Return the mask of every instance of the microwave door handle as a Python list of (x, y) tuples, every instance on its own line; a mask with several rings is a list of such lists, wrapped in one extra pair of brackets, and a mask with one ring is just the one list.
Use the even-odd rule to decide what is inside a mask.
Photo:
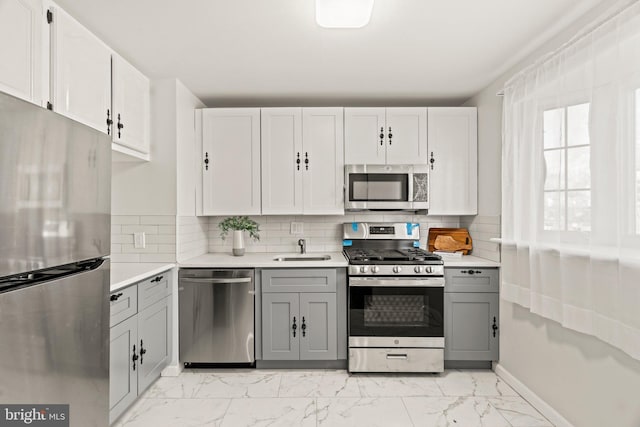
[(408, 176), (408, 189), (407, 200), (412, 206), (413, 207), (414, 196), (413, 183), (413, 173), (409, 173)]

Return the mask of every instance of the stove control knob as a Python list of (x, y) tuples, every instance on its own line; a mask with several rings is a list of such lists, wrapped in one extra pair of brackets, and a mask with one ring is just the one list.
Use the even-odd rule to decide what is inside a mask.
[(393, 268), (393, 272), (396, 273), (400, 273), (402, 270), (400, 266), (394, 266)]
[(379, 271), (379, 267), (377, 266), (372, 266), (371, 268), (371, 272), (374, 273), (378, 273)]
[(363, 273), (367, 273), (368, 271), (368, 267), (366, 266), (361, 266), (360, 268), (360, 272)]
[(428, 273), (433, 273), (433, 268), (431, 267), (425, 267), (425, 272)]
[(422, 268), (421, 266), (417, 266), (414, 268), (414, 272), (419, 274), (420, 273), (422, 272)]

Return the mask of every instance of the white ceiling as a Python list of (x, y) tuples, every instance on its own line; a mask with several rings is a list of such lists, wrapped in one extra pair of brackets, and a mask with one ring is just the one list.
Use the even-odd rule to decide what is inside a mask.
[(338, 102), (343, 105), (371, 104), (377, 102), (388, 104), (458, 104), (479, 91), (523, 57), (602, 0), (376, 0), (370, 24), (362, 29), (322, 29), (315, 22), (315, 0), (56, 0), (60, 5), (149, 77), (177, 77), (209, 106), (270, 105), (321, 105)]

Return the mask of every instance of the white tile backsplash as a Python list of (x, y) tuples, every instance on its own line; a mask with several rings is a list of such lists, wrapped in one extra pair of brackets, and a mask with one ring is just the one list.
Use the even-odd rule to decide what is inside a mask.
[(472, 254), (476, 256), (498, 262), (500, 262), (500, 244), (489, 240), (492, 238), (499, 238), (501, 235), (501, 218), (498, 214), (497, 216), (466, 216), (460, 217), (460, 223), (462, 227), (468, 228), (473, 242), (473, 249)]
[(209, 217), (201, 217), (181, 216), (177, 218), (177, 257), (178, 261), (185, 260), (206, 253), (208, 248), (208, 241)]
[[(111, 234), (112, 241), (111, 252), (111, 262), (176, 262), (176, 221), (175, 216), (159, 215), (152, 216), (118, 215), (112, 215), (111, 219), (112, 223)], [(145, 232), (146, 248), (134, 248), (133, 232)]]
[[(459, 227), (459, 217), (448, 217), (420, 215), (414, 215), (403, 213), (396, 214), (361, 213), (339, 216), (323, 216), (319, 215), (305, 216), (254, 216), (250, 217), (260, 224), (260, 241), (253, 241), (245, 234), (245, 244), (247, 252), (296, 252), (300, 249), (297, 243), (300, 238), (305, 238), (308, 252), (333, 252), (342, 250), (342, 224), (346, 222), (417, 222), (421, 224), (421, 247), (426, 248), (428, 237), (428, 228), (433, 227)], [(208, 228), (208, 251), (216, 253), (231, 252), (232, 246), (231, 235), (224, 240), (220, 236), (219, 223), (226, 217), (210, 217)], [(303, 233), (299, 235), (290, 234), (290, 222), (303, 222)]]
[[(256, 216), (250, 217), (260, 224), (260, 240), (255, 242), (245, 235), (246, 252), (272, 252), (277, 253), (296, 252), (300, 249), (297, 244), (298, 239), (303, 238), (307, 241), (307, 251), (312, 252), (333, 252), (342, 250), (342, 224), (346, 222), (420, 222), (421, 237), (420, 241), (421, 247), (426, 248), (429, 227), (468, 227), (474, 242), (473, 255), (500, 262), (499, 244), (489, 240), (500, 235), (500, 216), (457, 217), (400, 214), (359, 213), (340, 216)], [(231, 252), (232, 243), (229, 235), (225, 241), (221, 239), (218, 225), (225, 217), (156, 216), (114, 215), (112, 219), (112, 239), (111, 256), (113, 262), (172, 262), (184, 260), (209, 252)], [(133, 232), (146, 232), (146, 248), (133, 248)], [(304, 231), (301, 235), (290, 235), (290, 222), (302, 222)]]

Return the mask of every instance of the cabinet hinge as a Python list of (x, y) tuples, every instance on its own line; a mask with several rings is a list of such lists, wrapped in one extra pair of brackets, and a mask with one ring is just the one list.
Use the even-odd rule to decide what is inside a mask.
[(47, 104), (46, 108), (49, 110), (53, 111), (53, 104), (51, 102), (47, 102)]
[(47, 23), (50, 24), (53, 22), (53, 14), (51, 10), (52, 9), (48, 9), (46, 13)]

